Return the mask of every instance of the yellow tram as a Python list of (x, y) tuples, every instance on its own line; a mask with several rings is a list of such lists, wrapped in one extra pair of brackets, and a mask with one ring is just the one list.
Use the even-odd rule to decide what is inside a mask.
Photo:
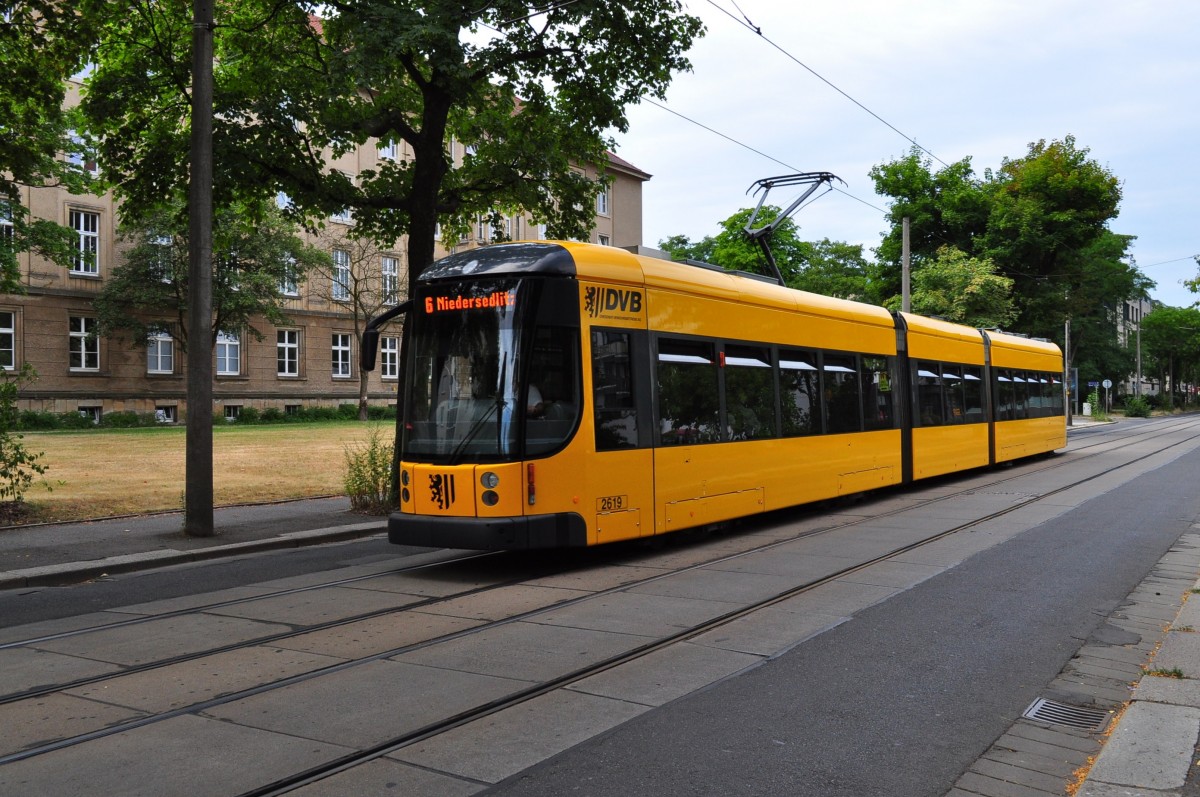
[(751, 275), (635, 255), (620, 249), (585, 244), (540, 242), (496, 245), (449, 256), (424, 270), (411, 301), (408, 369), (398, 425), (400, 507), (389, 519), (389, 540), (401, 544), (487, 549), (583, 546), (654, 535), (1060, 449), (1066, 442), (1061, 353), (1052, 343), (975, 329), (793, 290)]

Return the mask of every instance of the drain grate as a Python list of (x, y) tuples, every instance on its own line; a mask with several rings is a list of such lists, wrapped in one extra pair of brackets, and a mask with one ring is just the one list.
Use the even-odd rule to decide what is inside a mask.
[(1100, 731), (1109, 719), (1109, 712), (1099, 709), (1083, 708), (1060, 703), (1043, 698), (1038, 698), (1024, 712), (1023, 717), (1090, 731)]

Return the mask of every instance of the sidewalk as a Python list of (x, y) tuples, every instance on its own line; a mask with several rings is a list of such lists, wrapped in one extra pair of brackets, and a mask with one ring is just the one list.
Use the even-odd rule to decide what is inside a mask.
[(180, 512), (62, 524), (53, 524), (0, 529), (0, 589), (69, 584), (107, 573), (124, 572), (267, 550), (308, 545), (386, 533), (386, 518), (350, 513), (348, 498), (334, 497), (214, 509), (215, 536), (206, 538), (189, 537), (182, 532), (183, 516)]

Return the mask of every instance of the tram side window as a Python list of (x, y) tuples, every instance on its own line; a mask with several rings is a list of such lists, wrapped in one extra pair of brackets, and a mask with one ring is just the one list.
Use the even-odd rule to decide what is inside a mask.
[(718, 371), (713, 343), (690, 341), (663, 338), (658, 343), (657, 381), (658, 391), (659, 443), (665, 446), (717, 442), (721, 439), (719, 412)]
[(1050, 379), (1051, 397), (1051, 415), (1057, 417), (1065, 414), (1065, 401), (1063, 384), (1061, 378), (1056, 375), (1051, 375)]
[(597, 451), (626, 449), (636, 447), (638, 442), (637, 416), (634, 395), (634, 385), (629, 332), (593, 330), (591, 334), (595, 441)]
[(1012, 420), (1014, 416), (1015, 395), (1011, 372), (1007, 370), (997, 370), (995, 378), (995, 416), (997, 421)]
[(1046, 413), (1044, 407), (1044, 376), (1031, 371), (1027, 376), (1028, 399), (1027, 406), (1027, 416), (1031, 418), (1043, 417)]
[(978, 366), (962, 366), (963, 378), (963, 388), (965, 420), (969, 423), (982, 422), (984, 418), (982, 369)]
[(782, 413), (782, 432), (784, 437), (803, 436), (820, 433), (819, 413), (819, 372), (817, 366), (817, 357), (813, 351), (781, 349), (779, 353), (779, 365)]
[(1014, 419), (1024, 419), (1028, 417), (1029, 386), (1026, 372), (1013, 371), (1012, 374), (1012, 380), (1014, 384), (1014, 406), (1013, 415)]
[(939, 366), (936, 362), (920, 361), (917, 365), (916, 379), (917, 397), (917, 420), (919, 426), (936, 426), (944, 423), (944, 400), (942, 394), (942, 380)]
[(723, 374), (725, 383), (727, 440), (748, 440), (775, 437), (775, 413), (774, 374), (768, 350), (761, 347), (726, 345)]
[(960, 366), (956, 365), (944, 364), (942, 370), (945, 404), (945, 423), (950, 424), (961, 424), (966, 422), (964, 386), (964, 381)]
[(578, 362), (578, 331), (572, 327), (540, 326), (535, 330), (531, 361), (529, 367), (529, 387), (526, 401), (526, 455), (545, 454), (560, 447), (569, 437), (574, 430), (581, 406), (579, 393)]
[(863, 387), (864, 423), (867, 431), (894, 428), (892, 383), (889, 358), (864, 356), (861, 359), (861, 383)]
[(827, 429), (829, 433), (857, 432), (862, 430), (860, 392), (857, 363), (854, 355), (825, 354), (823, 368), (825, 380), (826, 412)]

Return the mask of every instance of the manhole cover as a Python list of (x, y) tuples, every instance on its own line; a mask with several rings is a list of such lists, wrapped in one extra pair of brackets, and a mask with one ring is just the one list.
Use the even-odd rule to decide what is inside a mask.
[(1025, 718), (1092, 731), (1100, 731), (1109, 719), (1109, 712), (1099, 709), (1077, 707), (1038, 697), (1026, 710), (1023, 715)]

